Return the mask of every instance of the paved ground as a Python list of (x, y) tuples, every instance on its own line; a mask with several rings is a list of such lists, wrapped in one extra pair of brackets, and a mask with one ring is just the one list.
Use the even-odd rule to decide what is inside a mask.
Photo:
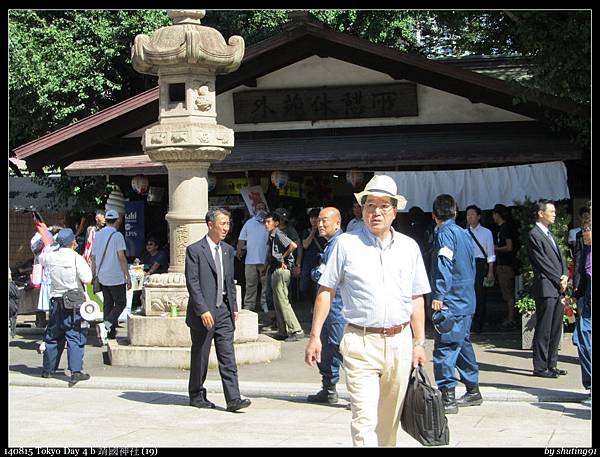
[[(8, 446), (47, 447), (202, 447), (208, 446), (261, 447), (333, 447), (352, 446), (349, 425), (351, 412), (345, 408), (345, 401), (335, 406), (310, 405), (299, 398), (252, 397), (252, 406), (238, 413), (229, 413), (223, 410), (222, 400), (214, 395), (220, 409), (200, 410), (188, 406), (187, 394), (180, 392), (138, 390), (134, 387), (127, 389), (101, 389), (38, 387), (10, 386)], [(477, 407), (466, 408), (456, 415), (449, 415), (450, 447), (587, 447), (591, 446), (590, 410), (577, 403), (497, 402), (488, 401)], [(419, 443), (400, 430), (398, 446), (419, 447)], [(30, 413), (33, 404), (37, 413)]]
[[(191, 446), (351, 446), (349, 428), (350, 412), (345, 408), (347, 393), (342, 382), (338, 387), (341, 399), (337, 406), (310, 405), (304, 401), (307, 394), (317, 392), (320, 382), (318, 371), (303, 364), (303, 356), (306, 340), (282, 344), (282, 358), (268, 363), (238, 366), (242, 394), (254, 400), (252, 407), (237, 414), (225, 412), (221, 385), (217, 369), (209, 371), (207, 386), (209, 396), (221, 409), (208, 411), (187, 407), (187, 370), (159, 368), (119, 367), (107, 365), (105, 348), (97, 347), (95, 337), (91, 336), (86, 347), (85, 368), (93, 377), (69, 390), (67, 376), (62, 369), (54, 379), (41, 379), (41, 357), (35, 350), (42, 336), (39, 329), (19, 327), (16, 337), (9, 342), (9, 446)], [(458, 415), (448, 416), (451, 429), (451, 446), (528, 446), (591, 446), (591, 410), (578, 403), (587, 395), (581, 386), (576, 349), (570, 341), (571, 333), (564, 334), (558, 365), (569, 373), (557, 379), (545, 379), (532, 376), (531, 350), (520, 350), (521, 338), (519, 331), (502, 332), (491, 329), (472, 337), (480, 369), (480, 385), (485, 400), (482, 406), (463, 409)], [(307, 331), (310, 326), (310, 309), (300, 308), (299, 319)], [(419, 446), (416, 442), (401, 431), (400, 446)], [(95, 433), (86, 435), (82, 431), (81, 419), (89, 419)], [(428, 361), (425, 368), (433, 381), (432, 364)], [(53, 411), (53, 421), (46, 421), (44, 411)], [(117, 337), (126, 337), (126, 328), (119, 328)], [(66, 368), (66, 353), (60, 367)], [(427, 349), (431, 360), (431, 341)], [(459, 387), (456, 394), (461, 394), (465, 388)], [(22, 326), (27, 319), (20, 318)]]

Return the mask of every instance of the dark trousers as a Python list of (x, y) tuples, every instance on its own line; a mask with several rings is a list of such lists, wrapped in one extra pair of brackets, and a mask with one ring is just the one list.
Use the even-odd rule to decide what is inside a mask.
[(486, 259), (482, 259), (476, 258), (476, 272), (474, 285), (476, 297), (476, 310), (473, 319), (474, 324), (480, 328), (483, 326), (486, 320), (486, 290), (483, 285), (483, 281), (488, 272), (488, 264)]
[(207, 402), (206, 391), (204, 385), (207, 375), (211, 345), (214, 338), (215, 349), (226, 402), (241, 398), (238, 381), (237, 368), (233, 343), (234, 327), (230, 312), (226, 304), (216, 309), (214, 317), (215, 325), (209, 330), (203, 327), (199, 330), (190, 329), (192, 343), (191, 350), (190, 373), (188, 388), (190, 402)]
[(324, 324), (321, 333), (322, 350), (321, 355), (321, 361), (317, 363), (322, 379), (323, 386), (335, 386), (339, 381), (340, 374), (339, 372), (342, 365), (343, 359), (339, 349), (339, 345), (344, 332), (345, 325), (345, 321), (334, 322), (327, 319)]
[(109, 321), (112, 325), (110, 330), (114, 331), (119, 317), (125, 308), (127, 303), (126, 294), (126, 285), (124, 284), (112, 286), (107, 286), (102, 284), (102, 288), (104, 307), (103, 309), (104, 321)]
[(543, 371), (556, 368), (558, 357), (558, 347), (562, 333), (563, 317), (564, 311), (563, 306), (560, 302), (560, 296), (558, 297), (536, 297), (536, 323), (533, 340), (533, 366), (535, 371)]
[(62, 305), (62, 298), (53, 297), (50, 301), (50, 315), (49, 322), (44, 337), (44, 341), (46, 345), (46, 349), (43, 356), (43, 370), (47, 372), (53, 372), (57, 369), (60, 362), (60, 358), (66, 341), (67, 347), (68, 368), (72, 373), (82, 371), (83, 366), (84, 350), (87, 339), (87, 328), (82, 329), (81, 324), (83, 320), (80, 314), (71, 310), (65, 310)]

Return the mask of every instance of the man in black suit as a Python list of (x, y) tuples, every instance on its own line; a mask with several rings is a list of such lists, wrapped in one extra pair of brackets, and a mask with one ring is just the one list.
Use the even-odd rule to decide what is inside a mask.
[(234, 279), (234, 248), (223, 242), (230, 228), (230, 213), (222, 209), (215, 209), (207, 211), (206, 218), (209, 233), (199, 241), (188, 246), (186, 250), (185, 275), (189, 298), (186, 317), (186, 323), (190, 328), (192, 342), (189, 387), (190, 405), (199, 408), (215, 408), (214, 404), (207, 399), (204, 384), (207, 374), (211, 344), (214, 339), (219, 369), (228, 411), (235, 411), (248, 407), (251, 403), (249, 399), (242, 399), (239, 390), (237, 371), (233, 341), (236, 321), (238, 317)]
[(557, 365), (559, 341), (562, 335), (561, 330), (563, 323), (563, 306), (561, 302), (561, 296), (566, 289), (568, 280), (566, 263), (555, 239), (548, 227), (555, 222), (556, 212), (555, 205), (547, 200), (540, 200), (537, 205), (537, 223), (529, 233), (527, 249), (534, 273), (533, 292), (536, 303), (536, 324), (533, 341), (533, 356), (534, 376), (553, 378), (566, 374), (565, 370), (558, 369)]

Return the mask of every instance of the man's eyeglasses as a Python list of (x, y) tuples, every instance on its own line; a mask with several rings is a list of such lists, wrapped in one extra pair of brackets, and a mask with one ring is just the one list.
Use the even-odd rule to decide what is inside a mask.
[(593, 229), (590, 227), (583, 227), (582, 230), (582, 232), (589, 232)]
[(384, 213), (390, 212), (393, 207), (395, 206), (389, 203), (385, 203), (378, 205), (377, 205), (373, 203), (366, 203), (364, 206), (367, 212), (372, 213), (374, 213), (377, 208), (378, 208)]

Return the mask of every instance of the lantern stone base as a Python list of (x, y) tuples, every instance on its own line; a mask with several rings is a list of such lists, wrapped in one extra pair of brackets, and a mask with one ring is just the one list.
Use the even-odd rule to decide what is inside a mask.
[[(165, 367), (189, 369), (191, 342), (189, 329), (185, 323), (185, 317), (139, 316), (131, 315), (128, 320), (128, 340), (109, 340), (108, 349), (108, 354), (111, 365), (120, 366)], [(281, 342), (258, 333), (258, 314), (247, 310), (241, 310), (236, 325), (236, 330), (234, 334), (234, 345), (237, 364), (262, 363), (281, 358)], [(209, 368), (217, 367), (217, 360), (213, 345), (209, 361)]]
[[(108, 340), (108, 354), (111, 365), (120, 366), (155, 367), (162, 367), (184, 369), (190, 369), (190, 357), (191, 347), (185, 347), (131, 346), (120, 340)], [(281, 343), (265, 335), (259, 335), (256, 341), (241, 343), (234, 343), (237, 365), (256, 363), (264, 363), (281, 358)], [(212, 346), (209, 359), (209, 368), (217, 368), (216, 352)]]

